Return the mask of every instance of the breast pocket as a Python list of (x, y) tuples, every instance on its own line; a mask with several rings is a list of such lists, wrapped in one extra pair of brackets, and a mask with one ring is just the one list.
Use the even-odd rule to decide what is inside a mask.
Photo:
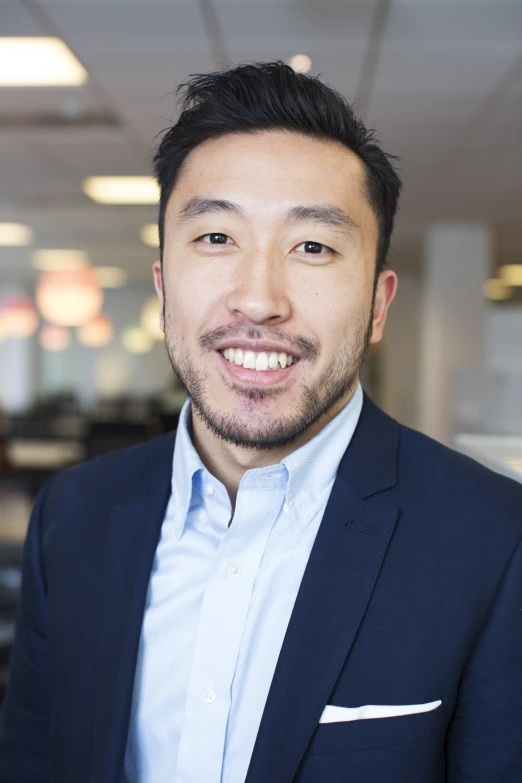
[(311, 740), (308, 750), (309, 754), (343, 753), (348, 751), (413, 744), (432, 739), (436, 741), (439, 736), (443, 742), (445, 727), (443, 704), (432, 711), (418, 714), (332, 723), (319, 724)]

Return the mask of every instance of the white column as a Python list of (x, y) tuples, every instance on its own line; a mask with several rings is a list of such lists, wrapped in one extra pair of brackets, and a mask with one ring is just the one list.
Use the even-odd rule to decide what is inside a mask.
[(490, 272), (492, 246), (490, 228), (481, 224), (446, 223), (434, 225), (427, 231), (425, 242), (424, 293), (422, 297), (419, 368), (419, 429), (450, 446), (453, 437), (454, 405), (457, 384), (476, 373), (478, 378), (483, 364), (484, 325), (486, 306), (481, 289)]

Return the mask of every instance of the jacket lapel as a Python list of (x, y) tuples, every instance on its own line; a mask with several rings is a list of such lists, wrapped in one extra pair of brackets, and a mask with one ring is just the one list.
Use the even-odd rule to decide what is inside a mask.
[(291, 783), (351, 648), (375, 586), (398, 515), (398, 508), (366, 500), (371, 496), (396, 484), (396, 466), (399, 425), (381, 411), (365, 396), (361, 417), (352, 441), (343, 458), (302, 581), (273, 678), (245, 783)]
[(104, 540), (99, 542), (102, 556), (100, 571), (96, 576), (96, 599), (98, 607), (98, 631), (93, 650), (95, 657), (95, 720), (93, 731), (90, 782), (95, 783), (119, 783), (125, 751), (130, 715), (137, 656), (149, 580), (166, 507), (170, 494), (174, 432), (156, 442), (145, 470), (143, 470), (143, 457), (121, 477), (121, 496), (127, 500), (109, 510), (107, 523), (103, 525)]

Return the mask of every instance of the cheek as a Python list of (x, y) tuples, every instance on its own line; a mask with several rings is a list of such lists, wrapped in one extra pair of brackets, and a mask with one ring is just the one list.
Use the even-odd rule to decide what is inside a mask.
[(200, 270), (178, 270), (165, 279), (166, 305), (170, 323), (190, 340), (191, 336), (200, 334), (206, 328), (221, 298), (221, 294), (217, 281), (211, 279)]
[(330, 340), (342, 340), (364, 321), (365, 326), (370, 313), (372, 292), (367, 283), (362, 277), (334, 274), (320, 278), (304, 280), (297, 286), (293, 288), (293, 299), (296, 307), (308, 325), (323, 341), (326, 334)]

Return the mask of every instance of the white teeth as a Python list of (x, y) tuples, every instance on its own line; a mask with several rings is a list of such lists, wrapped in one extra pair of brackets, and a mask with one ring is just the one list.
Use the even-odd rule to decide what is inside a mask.
[(247, 369), (255, 369), (256, 359), (255, 353), (252, 351), (245, 351), (243, 359), (243, 367)]
[(255, 363), (255, 367), (256, 371), (263, 371), (268, 370), (268, 357), (266, 352), (260, 352), (257, 356)]
[(271, 352), (268, 358), (268, 367), (271, 369), (276, 369), (278, 365), (278, 354), (275, 352)]
[(258, 371), (276, 370), (280, 367), (284, 369), (291, 366), (295, 360), (294, 357), (284, 352), (279, 353), (273, 352), (268, 353), (264, 351), (258, 353), (248, 350), (244, 351), (240, 348), (228, 348), (221, 351), (222, 355), (230, 362), (248, 369), (254, 369)]

